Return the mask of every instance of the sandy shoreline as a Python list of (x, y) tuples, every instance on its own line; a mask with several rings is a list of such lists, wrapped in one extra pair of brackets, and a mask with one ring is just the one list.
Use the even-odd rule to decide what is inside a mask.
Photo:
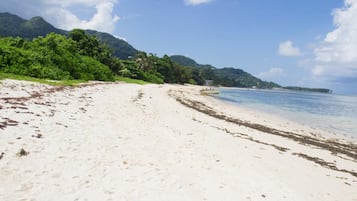
[[(200, 87), (192, 86), (160, 85), (138, 85), (118, 83), (110, 84), (96, 84), (74, 88), (66, 87), (59, 88), (23, 81), (3, 80), (0, 89), (0, 200), (181, 200), (357, 200), (357, 142), (337, 136), (327, 136), (321, 131), (271, 116), (254, 112), (223, 103), (210, 97), (199, 95)], [(21, 148), (24, 152), (19, 155)]]

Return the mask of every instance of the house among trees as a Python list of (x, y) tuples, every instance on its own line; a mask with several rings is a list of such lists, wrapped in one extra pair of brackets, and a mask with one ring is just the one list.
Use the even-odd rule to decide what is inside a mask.
[(205, 86), (213, 86), (213, 80), (205, 80)]

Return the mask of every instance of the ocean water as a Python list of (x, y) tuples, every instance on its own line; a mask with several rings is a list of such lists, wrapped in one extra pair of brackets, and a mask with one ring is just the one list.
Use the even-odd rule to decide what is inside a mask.
[(269, 90), (226, 88), (219, 88), (220, 94), (216, 96), (220, 99), (231, 102), (240, 106), (255, 110), (261, 111), (275, 115), (313, 127), (322, 129), (326, 131), (357, 138), (357, 96), (352, 96), (332, 94), (293, 91), (273, 90)]

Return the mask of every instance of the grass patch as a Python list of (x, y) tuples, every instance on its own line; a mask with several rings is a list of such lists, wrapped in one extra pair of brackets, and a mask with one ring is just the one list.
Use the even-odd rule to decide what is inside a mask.
[(0, 72), (0, 80), (7, 79), (21, 80), (34, 82), (51, 85), (54, 86), (73, 86), (77, 85), (81, 83), (85, 83), (88, 81), (82, 80), (52, 80), (36, 78), (27, 76)]
[[(89, 81), (81, 80), (55, 80), (43, 79), (27, 76), (14, 74), (10, 73), (6, 73), (0, 72), (0, 81), (4, 79), (8, 79), (21, 80), (34, 82), (51, 85), (54, 86), (75, 86), (82, 83), (86, 83)], [(127, 77), (115, 76), (115, 81), (120, 81), (128, 83), (138, 84), (142, 85), (146, 84), (150, 84), (151, 83), (146, 81), (135, 79), (129, 78)]]
[(142, 85), (146, 84), (150, 84), (150, 82), (148, 82), (141, 80), (135, 79), (124, 77), (119, 76), (115, 76), (115, 80), (118, 81), (122, 81), (128, 83), (138, 84)]

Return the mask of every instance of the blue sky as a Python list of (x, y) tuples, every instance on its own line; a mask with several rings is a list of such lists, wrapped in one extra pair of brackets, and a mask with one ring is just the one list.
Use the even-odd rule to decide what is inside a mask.
[(296, 1), (276, 0), (142, 0), (35, 0), (28, 1), (17, 0), (2, 0), (0, 10), (14, 13), (26, 18), (39, 15), (58, 27), (69, 30), (75, 27), (94, 29), (111, 33), (118, 37), (124, 38), (137, 49), (156, 54), (160, 56), (167, 54), (179, 54), (188, 56), (203, 64), (211, 64), (217, 67), (234, 67), (242, 69), (265, 80), (274, 81), (284, 85), (295, 85), (313, 87), (324, 87), (331, 88), (340, 93), (352, 93), (357, 94), (357, 0), (300, 0)]

